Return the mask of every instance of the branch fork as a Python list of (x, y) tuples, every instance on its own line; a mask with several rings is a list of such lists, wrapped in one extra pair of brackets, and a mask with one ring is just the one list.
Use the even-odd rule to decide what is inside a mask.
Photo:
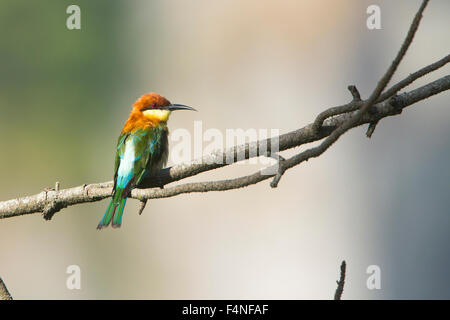
[[(398, 92), (419, 78), (446, 65), (450, 60), (449, 55), (413, 73), (390, 88), (384, 91), (411, 43), (416, 32), (424, 9), (429, 1), (423, 0), (404, 41), (396, 57), (367, 100), (362, 100), (356, 86), (348, 86), (353, 99), (347, 104), (330, 108), (320, 113), (311, 124), (277, 137), (280, 152), (309, 143), (322, 140), (320, 144), (286, 159), (277, 154), (278, 168), (276, 173), (266, 175), (259, 171), (249, 175), (225, 180), (187, 183), (164, 188), (165, 185), (205, 172), (214, 170), (229, 165), (226, 159), (244, 160), (257, 156), (259, 150), (267, 150), (273, 138), (251, 142), (216, 152), (186, 164), (182, 164), (160, 170), (157, 174), (145, 180), (136, 188), (131, 191), (130, 197), (141, 201), (139, 212), (142, 213), (148, 199), (168, 198), (182, 194), (196, 192), (224, 191), (246, 187), (268, 179), (273, 178), (270, 184), (273, 188), (277, 186), (282, 176), (287, 170), (322, 154), (347, 131), (364, 124), (370, 124), (366, 134), (370, 137), (381, 119), (400, 114), (403, 109), (425, 99), (450, 89), (450, 74), (411, 91), (398, 94)], [(111, 196), (113, 181), (92, 184), (61, 190), (58, 183), (53, 190), (48, 190), (35, 195), (0, 202), (0, 219), (38, 212), (42, 212), (45, 219), (51, 219), (56, 212), (68, 206), (101, 200)], [(241, 159), (237, 157), (240, 152), (245, 152), (245, 158)], [(219, 163), (210, 159), (223, 159)]]

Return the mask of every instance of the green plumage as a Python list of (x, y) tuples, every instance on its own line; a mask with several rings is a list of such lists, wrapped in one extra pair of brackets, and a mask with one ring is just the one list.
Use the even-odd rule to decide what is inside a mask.
[(115, 162), (115, 169), (113, 193), (110, 203), (104, 215), (97, 228), (100, 229), (107, 226), (112, 222), (112, 227), (120, 227), (123, 213), (127, 197), (132, 188), (136, 187), (145, 178), (161, 169), (166, 163), (168, 156), (168, 130), (166, 124), (162, 124), (155, 127), (144, 129), (138, 129), (128, 133), (122, 133), (119, 137), (117, 147)]

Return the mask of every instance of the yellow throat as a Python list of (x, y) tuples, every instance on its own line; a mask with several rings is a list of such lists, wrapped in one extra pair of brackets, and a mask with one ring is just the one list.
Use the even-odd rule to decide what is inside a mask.
[(143, 111), (144, 116), (151, 120), (157, 120), (160, 122), (167, 122), (168, 119), (171, 112), (172, 111), (166, 110), (157, 109), (153, 109), (151, 110), (147, 110)]

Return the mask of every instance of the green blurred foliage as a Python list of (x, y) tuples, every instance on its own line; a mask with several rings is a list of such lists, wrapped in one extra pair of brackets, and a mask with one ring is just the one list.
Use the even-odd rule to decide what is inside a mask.
[(110, 138), (111, 123), (108, 119), (117, 91), (130, 77), (127, 71), (124, 49), (117, 35), (120, 31), (122, 6), (124, 1), (76, 1), (81, 8), (81, 30), (70, 30), (66, 29), (67, 7), (74, 2), (49, 0), (39, 1), (9, 0), (0, 2), (0, 36), (2, 40), (0, 54), (0, 128), (2, 136), (1, 148), (6, 156), (1, 157), (0, 165), (3, 182), (0, 187), (0, 198), (6, 198), (12, 195), (54, 183), (55, 179), (64, 179), (65, 184), (82, 183), (81, 179), (88, 179), (91, 173), (85, 170), (91, 161), (86, 151), (92, 152), (93, 145), (105, 141), (108, 146), (115, 144), (115, 134)]
[[(132, 84), (132, 76), (129, 70), (129, 51), (123, 40), (123, 16), (125, 1), (66, 1), (46, 0), (40, 1), (9, 0), (0, 2), (0, 125), (2, 158), (0, 156), (0, 200), (38, 193), (46, 187), (52, 187), (56, 181), (61, 181), (62, 189), (86, 183), (104, 181), (112, 179), (114, 147), (123, 117), (129, 112), (128, 106), (117, 100)], [(104, 254), (114, 250), (107, 242), (104, 249), (89, 246), (93, 243), (102, 244), (102, 240), (80, 235), (88, 224), (100, 219), (105, 205), (101, 202), (92, 205), (66, 209), (69, 214), (55, 220), (51, 224), (43, 223), (39, 215), (16, 220), (3, 221), (3, 237), (7, 237), (14, 245), (13, 256), (3, 249), (3, 258), (13, 261), (17, 272), (30, 289), (15, 295), (19, 298), (34, 296), (48, 297), (46, 292), (34, 288), (33, 273), (27, 272), (27, 259), (31, 259), (36, 270), (50, 282), (57, 281), (56, 287), (64, 285), (64, 269), (74, 260), (81, 264), (94, 261), (98, 250), (103, 250)], [(67, 6), (77, 4), (81, 9), (81, 30), (70, 30), (66, 28)], [(45, 261), (51, 259), (53, 269), (43, 273)], [(82, 219), (73, 219), (73, 212), (82, 213)], [(91, 295), (95, 293), (95, 281), (91, 279)], [(93, 226), (89, 234), (96, 237)], [(95, 278), (108, 282), (101, 275)], [(72, 294), (73, 298), (79, 297), (79, 293)], [(52, 234), (59, 239), (55, 242)]]

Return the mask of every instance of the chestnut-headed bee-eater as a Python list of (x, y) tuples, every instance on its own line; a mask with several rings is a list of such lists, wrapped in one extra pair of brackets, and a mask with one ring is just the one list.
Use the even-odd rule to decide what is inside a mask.
[(178, 110), (195, 110), (194, 108), (178, 104), (171, 104), (167, 99), (160, 95), (155, 93), (149, 93), (141, 96), (134, 104), (131, 113), (122, 130), (118, 140), (115, 161), (113, 194), (109, 205), (103, 217), (97, 227), (98, 230), (107, 227), (111, 222), (113, 229), (121, 226), (123, 212), (126, 201), (130, 191), (140, 183), (143, 179), (150, 176), (159, 170), (166, 164), (168, 157), (168, 131), (167, 124), (171, 111)]

